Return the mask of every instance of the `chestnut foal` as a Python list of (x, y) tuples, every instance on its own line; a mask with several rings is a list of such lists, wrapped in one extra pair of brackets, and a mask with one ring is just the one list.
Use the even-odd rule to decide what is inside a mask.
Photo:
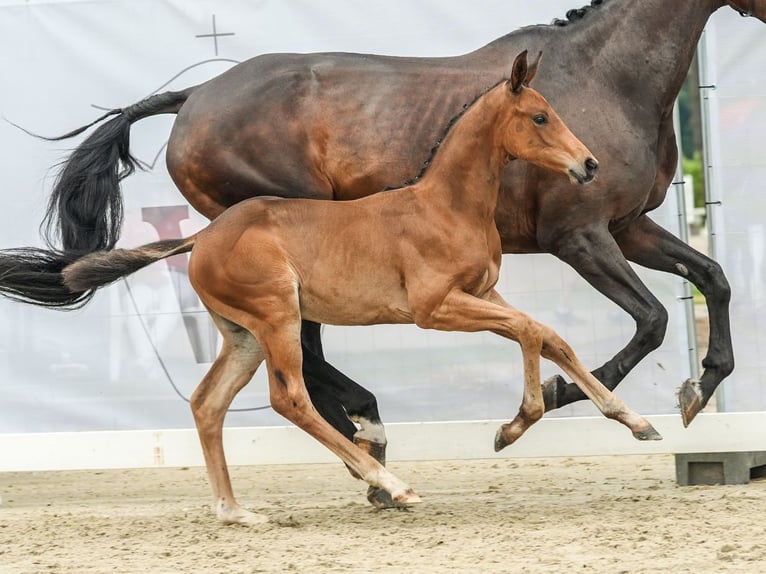
[(312, 406), (302, 379), (301, 318), (339, 326), (410, 322), (424, 328), (452, 331), (491, 331), (521, 344), (524, 369), (524, 395), (517, 417), (499, 429), (494, 442), (497, 450), (517, 440), (544, 412), (540, 375), (540, 355), (551, 360), (570, 375), (605, 415), (624, 423), (640, 440), (661, 438), (647, 420), (633, 412), (589, 373), (566, 342), (550, 329), (509, 306), (494, 289), (501, 261), (501, 243), (493, 218), (503, 167), (509, 159), (519, 158), (566, 175), (579, 184), (592, 180), (598, 164), (589, 151), (569, 130), (541, 95), (527, 86), (537, 71), (537, 62), (528, 67), (525, 51), (514, 62), (511, 78), (488, 90), (464, 111), (438, 147), (426, 172), (413, 185), (347, 202), (270, 198), (250, 199), (233, 206), (196, 235), (186, 239), (162, 241), (134, 249), (89, 254), (63, 269), (63, 280), (73, 293), (100, 287), (162, 258), (190, 251), (189, 278), (223, 336), (221, 352), (193, 395), (192, 406), (213, 491), (215, 510), (220, 521), (253, 524), (265, 519), (240, 507), (234, 498), (224, 454), (222, 432), (225, 413), (236, 394), (247, 384), (263, 360), (267, 362), (271, 407), (338, 455), (356, 475), (390, 495), (396, 504), (406, 505), (420, 501), (411, 488), (321, 418)]

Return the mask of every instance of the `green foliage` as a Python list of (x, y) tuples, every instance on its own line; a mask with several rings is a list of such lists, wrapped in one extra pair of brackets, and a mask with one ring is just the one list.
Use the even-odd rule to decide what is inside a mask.
[(705, 185), (703, 164), (701, 154), (699, 150), (695, 150), (691, 158), (686, 157), (685, 155), (681, 157), (683, 171), (685, 175), (691, 175), (694, 183), (694, 203), (695, 207), (703, 207), (705, 200), (704, 195)]

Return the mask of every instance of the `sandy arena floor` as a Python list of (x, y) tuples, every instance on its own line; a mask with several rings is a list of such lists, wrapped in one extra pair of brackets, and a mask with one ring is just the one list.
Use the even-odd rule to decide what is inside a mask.
[(503, 573), (524, 572), (683, 573), (766, 572), (766, 479), (739, 486), (678, 487), (675, 482), (672, 455), (562, 459), (454, 461), (390, 464), (391, 468), (423, 497), (424, 503), (410, 511), (376, 511), (363, 499), (363, 484), (352, 479), (341, 464), (246, 467), (232, 468), (235, 491), (245, 506), (268, 515), (271, 522), (256, 528), (218, 525), (209, 509), (208, 481), (202, 468), (157, 470), (94, 471), (0, 474), (0, 573), (244, 573), (269, 572)]

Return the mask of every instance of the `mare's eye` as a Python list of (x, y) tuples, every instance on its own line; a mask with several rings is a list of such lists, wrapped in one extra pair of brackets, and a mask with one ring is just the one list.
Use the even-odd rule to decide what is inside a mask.
[(534, 116), (533, 117), (532, 119), (535, 124), (540, 126), (546, 124), (548, 120), (546, 116), (542, 114), (539, 114)]

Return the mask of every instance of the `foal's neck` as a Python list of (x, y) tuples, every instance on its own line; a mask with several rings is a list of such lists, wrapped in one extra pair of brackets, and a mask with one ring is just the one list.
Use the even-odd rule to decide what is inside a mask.
[(501, 143), (503, 138), (498, 137), (498, 131), (508, 124), (502, 118), (507, 111), (506, 87), (503, 81), (474, 102), (459, 118), (440, 145), (427, 170), (418, 184), (418, 188), (431, 196), (440, 196), (439, 201), (462, 213), (492, 219), (497, 201), (502, 170), (507, 160), (507, 153)]

